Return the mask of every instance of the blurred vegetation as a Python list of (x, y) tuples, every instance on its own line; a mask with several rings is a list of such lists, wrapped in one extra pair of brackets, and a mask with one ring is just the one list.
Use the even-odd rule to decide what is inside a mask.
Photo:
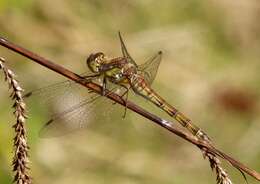
[[(71, 69), (78, 73), (85, 72), (85, 58), (92, 52), (101, 51), (112, 57), (121, 55), (117, 31), (121, 30), (130, 53), (140, 63), (157, 51), (162, 49), (164, 56), (153, 88), (205, 130), (220, 148), (254, 169), (260, 171), (260, 120), (259, 116), (260, 78), (260, 51), (260, 26), (258, 22), (260, 17), (260, 5), (257, 0), (245, 1), (240, 0), (236, 1), (213, 0), (203, 1), (188, 0), (184, 2), (179, 0), (110, 1), (92, 0), (83, 1), (55, 0), (36, 1), (28, 0), (0, 0), (0, 35), (22, 46)], [(102, 183), (118, 183), (122, 184), (145, 183), (215, 183), (215, 175), (211, 172), (208, 162), (203, 160), (201, 154), (196, 148), (148, 121), (128, 111), (126, 119), (122, 119), (123, 109), (118, 110), (117, 114), (112, 116), (110, 121), (102, 121), (91, 124), (88, 129), (59, 138), (47, 139), (38, 139), (38, 132), (42, 124), (47, 118), (43, 109), (39, 107), (36, 100), (28, 107), (31, 115), (28, 122), (29, 143), (31, 147), (31, 169), (35, 183)], [(14, 120), (12, 116), (11, 104), (5, 84), (1, 81), (0, 90), (0, 163), (0, 183), (11, 183), (12, 179), (11, 169), (13, 132), (11, 126)], [(26, 91), (44, 86), (64, 79), (60, 76), (1, 47), (0, 56), (7, 59), (9, 64), (17, 73), (19, 79)], [(237, 171), (228, 166), (227, 170), (234, 182), (239, 184), (243, 180)], [(140, 97), (137, 102), (153, 112), (162, 115), (164, 114)], [(248, 182), (252, 184), (257, 182), (250, 178)]]

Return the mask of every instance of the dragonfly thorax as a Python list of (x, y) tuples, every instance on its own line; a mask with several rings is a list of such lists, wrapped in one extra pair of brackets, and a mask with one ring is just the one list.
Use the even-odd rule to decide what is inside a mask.
[(94, 54), (90, 54), (88, 58), (87, 59), (86, 63), (88, 67), (92, 72), (96, 73), (100, 73), (100, 67), (105, 61), (105, 57), (104, 53), (100, 52)]
[(130, 63), (125, 64), (122, 68), (122, 71), (123, 75), (127, 77), (127, 78), (131, 78), (131, 76), (137, 74), (137, 68), (134, 64)]

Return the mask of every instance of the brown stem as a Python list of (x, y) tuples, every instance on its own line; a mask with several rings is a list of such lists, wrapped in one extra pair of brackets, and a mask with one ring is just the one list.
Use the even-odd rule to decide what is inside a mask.
[[(191, 143), (195, 145), (201, 149), (218, 156), (226, 160), (233, 166), (246, 173), (251, 176), (260, 181), (260, 173), (256, 172), (255, 170), (251, 169), (243, 164), (217, 149), (213, 145), (206, 142), (201, 141), (192, 135), (182, 130), (172, 126), (172, 123), (164, 120), (147, 111), (130, 101), (124, 102), (126, 101), (114, 93), (107, 91), (106, 93), (106, 97), (124, 106), (127, 102), (127, 108), (135, 112), (157, 124), (173, 133)], [(9, 42), (5, 38), (0, 38), (0, 45), (1, 45), (32, 60), (39, 64), (40, 64), (80, 84), (97, 93), (102, 94), (102, 87), (94, 83), (90, 82), (87, 83), (82, 80), (82, 77), (72, 72), (67, 69), (48, 60), (28, 50)]]

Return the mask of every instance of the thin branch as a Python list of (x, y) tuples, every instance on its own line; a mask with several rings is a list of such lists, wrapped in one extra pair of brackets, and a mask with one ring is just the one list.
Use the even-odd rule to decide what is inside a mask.
[(9, 87), (12, 91), (10, 96), (12, 100), (14, 100), (13, 108), (15, 109), (14, 114), (16, 118), (16, 122), (13, 126), (14, 130), (15, 130), (14, 145), (13, 144), (14, 150), (14, 155), (12, 164), (13, 166), (14, 177), (13, 181), (17, 183), (18, 184), (31, 184), (32, 182), (31, 178), (28, 171), (29, 171), (28, 163), (29, 163), (28, 155), (29, 147), (27, 143), (27, 138), (26, 134), (25, 121), (27, 117), (26, 114), (26, 106), (24, 102), (22, 97), (22, 93), (23, 89), (20, 86), (17, 80), (15, 79), (15, 75), (12, 70), (9, 69), (5, 64), (5, 59), (0, 57), (0, 70), (2, 69), (3, 72), (5, 77), (5, 81), (7, 81)]
[[(241, 171), (242, 171), (260, 181), (260, 173), (256, 172), (255, 170), (251, 169), (243, 164), (217, 149), (211, 144), (207, 142), (199, 140), (194, 136), (184, 131), (173, 126), (171, 122), (162, 119), (147, 111), (130, 101), (126, 101), (119, 96), (114, 93), (110, 92), (107, 89), (106, 93), (106, 97), (124, 106), (127, 102), (127, 108), (150, 120), (155, 123), (173, 133), (191, 143), (195, 145), (200, 149), (207, 154), (205, 154), (212, 163), (215, 162), (215, 164), (220, 163), (213, 157), (217, 156), (226, 160), (233, 166)], [(59, 65), (56, 64), (28, 50), (9, 42), (6, 39), (0, 38), (0, 45), (1, 45), (32, 60), (39, 64), (40, 64), (68, 78), (97, 93), (101, 94), (102, 90), (102, 87), (94, 83), (90, 82), (84, 82), (83, 78), (80, 76)], [(220, 168), (213, 166), (217, 169), (219, 169), (218, 173), (223, 173)]]

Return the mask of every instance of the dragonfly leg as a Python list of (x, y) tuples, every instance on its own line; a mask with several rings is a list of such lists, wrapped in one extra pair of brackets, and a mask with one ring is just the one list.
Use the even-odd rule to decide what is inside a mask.
[[(126, 95), (128, 88), (125, 92), (124, 90), (124, 93), (119, 96), (122, 98)], [(112, 102), (113, 105), (117, 104), (115, 103), (117, 102)], [(124, 88), (125, 88), (125, 87), (124, 86)]]
[(91, 79), (99, 77), (101, 74), (99, 72), (98, 74), (88, 75), (84, 75), (80, 77), (83, 77), (85, 79)]
[(125, 102), (125, 108), (123, 118), (125, 118), (126, 117), (127, 107), (128, 94), (128, 90), (127, 90)]
[[(128, 87), (124, 85), (120, 84), (120, 86), (122, 86), (125, 90), (120, 96), (122, 99), (126, 94), (126, 98), (124, 99), (125, 103), (125, 108), (123, 116), (124, 119), (126, 116), (127, 106), (128, 94), (130, 87)], [(115, 103), (117, 102), (113, 102), (113, 105), (117, 104)]]
[[(123, 86), (124, 90), (125, 89), (127, 90), (123, 92), (120, 96), (122, 98), (127, 94), (129, 89), (127, 87)], [(112, 102), (113, 105), (117, 103), (118, 102)]]
[[(101, 75), (99, 72), (98, 74), (88, 75), (84, 75), (80, 77), (82, 77), (81, 81), (84, 83), (88, 83), (92, 81), (94, 79), (96, 79), (100, 77)], [(90, 89), (88, 89), (89, 93), (93, 93), (94, 91)]]
[(102, 96), (103, 96), (107, 95), (104, 93), (106, 93), (106, 89), (107, 83), (106, 77), (103, 77), (102, 88)]
[[(95, 75), (81, 76), (83, 77), (82, 81), (87, 83), (92, 81), (93, 79), (100, 78), (101, 74), (93, 74)], [(106, 77), (103, 76), (102, 87), (101, 91), (101, 95), (103, 96), (107, 95), (105, 94), (106, 92), (106, 88), (107, 84), (106, 86), (107, 82)], [(89, 93), (95, 92), (93, 90), (89, 89)]]
[(126, 98), (124, 99), (125, 101), (125, 108), (123, 116), (124, 119), (126, 117), (127, 107), (128, 94), (130, 87), (129, 88), (123, 85), (121, 85), (122, 87), (126, 89), (126, 91), (120, 96), (122, 97), (126, 95)]

